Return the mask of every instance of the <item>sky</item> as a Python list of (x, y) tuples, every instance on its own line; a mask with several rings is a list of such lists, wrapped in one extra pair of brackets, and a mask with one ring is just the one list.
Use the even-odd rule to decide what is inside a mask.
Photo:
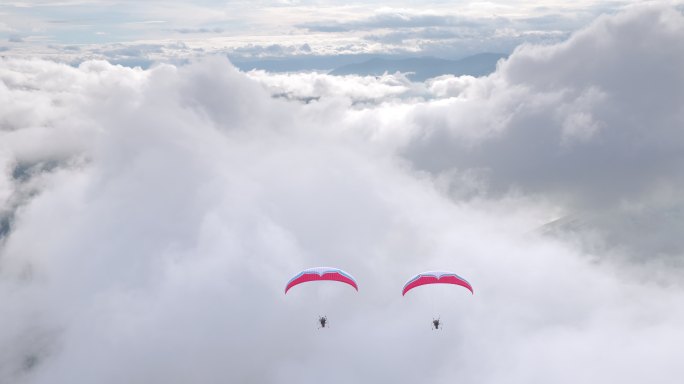
[[(635, 4), (587, 2), (536, 7), (526, 3), (435, 2), (428, 8), (415, 3), (251, 2), (144, 3), (65, 1), (59, 3), (28, 1), (0, 5), (0, 32), (6, 35), (0, 65), (0, 382), (23, 384), (64, 383), (322, 383), (411, 382), (544, 383), (679, 383), (683, 375), (684, 325), (684, 170), (684, 15), (678, 2)], [(534, 19), (519, 30), (550, 30), (562, 30), (562, 36), (518, 42), (490, 75), (481, 77), (446, 75), (416, 83), (403, 74), (333, 76), (319, 71), (277, 73), (238, 70), (228, 57), (234, 48), (289, 31), (288, 45), (312, 31), (320, 40), (307, 42), (315, 55), (364, 45), (371, 34), (416, 36), (440, 23), (452, 31), (458, 14), (495, 41), (493, 9), (508, 21)], [(304, 268), (334, 266), (355, 276), (359, 292), (343, 284), (308, 283), (284, 293), (286, 281)], [(474, 295), (461, 287), (423, 286), (402, 297), (401, 288), (410, 277), (425, 270), (452, 270), (472, 283)], [(118, 47), (131, 50), (144, 45), (165, 47), (149, 67), (122, 65), (102, 52)], [(180, 47), (209, 46), (222, 39), (236, 43), (217, 50), (196, 51), (182, 63), (167, 43)], [(479, 50), (490, 50), (477, 33), (465, 39)], [(436, 44), (461, 52), (453, 40), (434, 37)], [(318, 329), (318, 315), (326, 315), (331, 328)], [(443, 330), (430, 330), (433, 317), (442, 319)], [(378, 50), (387, 53), (393, 48), (383, 42)]]
[(542, 44), (562, 42), (573, 32), (604, 14), (612, 14), (641, 2), (637, 1), (606, 1), (586, 0), (569, 2), (555, 1), (384, 1), (380, 0), (357, 2), (351, 1), (292, 0), (270, 1), (200, 1), (154, 0), (145, 2), (120, 0), (72, 0), (58, 1), (29, 0), (25, 1), (4, 1), (0, 6), (0, 47), (9, 55), (35, 56), (76, 63), (89, 59), (102, 59), (130, 66), (147, 66), (157, 62), (181, 63), (211, 53), (228, 55), (235, 61), (306, 58), (352, 55), (431, 56), (455, 59), (482, 52), (509, 53), (524, 41)]

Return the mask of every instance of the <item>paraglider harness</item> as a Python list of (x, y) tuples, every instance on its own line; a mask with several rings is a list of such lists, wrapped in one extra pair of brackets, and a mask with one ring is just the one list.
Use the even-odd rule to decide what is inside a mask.
[(319, 329), (321, 328), (325, 328), (327, 323), (327, 317), (325, 316), (319, 316), (319, 321), (320, 325)]
[(433, 319), (432, 324), (433, 331), (434, 330), (438, 330), (440, 326), (440, 318), (438, 317), (437, 319)]

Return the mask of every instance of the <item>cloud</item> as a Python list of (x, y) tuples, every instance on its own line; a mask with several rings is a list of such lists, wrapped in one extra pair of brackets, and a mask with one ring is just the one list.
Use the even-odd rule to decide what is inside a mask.
[(332, 76), (322, 73), (311, 72), (307, 73), (295, 73), (273, 74), (263, 71), (250, 71), (248, 76), (262, 84), (270, 94), (297, 100), (307, 101), (325, 99), (336, 99), (354, 104), (369, 104), (373, 106), (380, 102), (388, 102), (394, 99), (406, 100), (411, 97), (422, 98), (429, 95), (421, 84), (413, 83), (404, 76), (400, 74), (377, 76)]
[[(254, 44), (249, 44), (244, 46), (238, 47), (232, 50), (231, 53), (243, 57), (280, 57), (300, 53), (300, 47), (296, 45), (292, 45), (270, 44), (266, 45)], [(305, 52), (310, 52), (311, 49), (308, 45), (304, 47)]]
[[(13, 57), (44, 57), (45, 46), (40, 43), (47, 39), (54, 45), (79, 45), (89, 49), (91, 44), (121, 43), (134, 45), (143, 44), (167, 45), (170, 38), (179, 39), (190, 46), (208, 51), (227, 51), (250, 43), (262, 46), (273, 44), (293, 46), (309, 42), (316, 54), (322, 55), (370, 53), (380, 54), (403, 53), (416, 53), (454, 58), (484, 52), (510, 53), (514, 47), (523, 42), (556, 43), (600, 14), (613, 12), (631, 2), (613, 2), (596, 6), (595, 1), (543, 6), (537, 3), (511, 5), (494, 2), (396, 2), (389, 7), (381, 2), (351, 3), (327, 0), (322, 8), (319, 2), (226, 2), (206, 1), (90, 2), (76, 1), (71, 2), (14, 2), (0, 8), (0, 30), (3, 22), (14, 35), (33, 36), (40, 32), (40, 39), (26, 39), (35, 49), (27, 53), (26, 49), (13, 51)], [(189, 57), (185, 51), (168, 49), (164, 54), (165, 62), (176, 63)], [(409, 36), (402, 38), (401, 33), (423, 34), (421, 46), (412, 42)], [(89, 50), (78, 57), (77, 63), (95, 57)], [(107, 12), (107, 7), (123, 4), (117, 12)], [(64, 53), (60, 61), (70, 61), (70, 53)], [(349, 44), (341, 53), (334, 48)], [(464, 37), (454, 41), (453, 35)]]
[[(604, 254), (616, 246), (639, 261), (659, 261), (660, 254), (678, 260), (684, 245), (679, 237), (662, 228), (662, 223), (672, 223), (671, 212), (677, 212), (683, 203), (678, 193), (684, 186), (684, 175), (680, 168), (682, 114), (678, 107), (684, 100), (681, 90), (683, 79), (677, 68), (683, 64), (684, 56), (672, 53), (683, 51), (678, 36), (682, 31), (682, 15), (678, 11), (653, 8), (636, 8), (616, 16), (602, 18), (564, 43), (548, 46), (523, 45), (492, 75), (485, 79), (444, 77), (431, 80), (428, 87), (439, 96), (452, 96), (444, 102), (421, 104), (388, 121), (388, 128), (375, 128), (390, 136), (394, 133), (389, 127), (400, 121), (410, 122), (414, 129), (413, 135), (400, 134), (406, 142), (401, 151), (416, 167), (436, 175), (452, 175), (455, 185), (476, 175), (476, 191), (498, 196), (514, 191), (548, 197), (562, 202), (585, 227), (570, 231), (583, 233), (589, 248)], [(470, 188), (454, 188), (460, 196), (470, 195)], [(650, 256), (644, 245), (643, 238), (649, 238)], [(622, 224), (610, 217), (628, 218)], [(655, 26), (646, 33), (641, 32), (647, 25)], [(598, 249), (595, 235), (601, 233)]]
[(382, 34), (374, 34), (366, 36), (365, 39), (373, 41), (379, 41), (384, 43), (393, 44), (401, 43), (407, 40), (426, 39), (434, 40), (451, 39), (461, 37), (462, 33), (449, 29), (437, 28), (424, 28), (420, 29), (416, 29), (400, 32), (395, 31), (393, 32)]
[(387, 11), (377, 12), (373, 15), (359, 20), (330, 23), (306, 23), (298, 25), (297, 27), (317, 32), (336, 32), (357, 30), (380, 29), (393, 29), (437, 27), (452, 26), (481, 27), (482, 24), (465, 18), (461, 18), (450, 15), (443, 15), (427, 13), (415, 13), (415, 11), (393, 11)]
[[(295, 26), (311, 32), (334, 34), (366, 32), (365, 40), (390, 45), (407, 44), (420, 40), (420, 47), (412, 49), (431, 55), (445, 55), (453, 58), (455, 52), (461, 55), (479, 53), (486, 51), (509, 52), (522, 43), (553, 44), (565, 40), (572, 32), (585, 25), (598, 14), (598, 9), (586, 9), (582, 15), (575, 12), (553, 13), (551, 9), (540, 7), (526, 13), (521, 7), (518, 12), (513, 12), (509, 9), (490, 10), (484, 13), (470, 12), (460, 7), (443, 9), (427, 7), (423, 9), (397, 9), (385, 8), (366, 13), (361, 13), (355, 18), (334, 19), (302, 23)], [(609, 7), (601, 12), (615, 12), (614, 8)], [(539, 16), (520, 17), (522, 14), (535, 15)], [(589, 19), (587, 15), (596, 15)]]
[(175, 31), (182, 34), (219, 34), (224, 32), (224, 29), (219, 27), (209, 28), (204, 27), (202, 28), (184, 28), (176, 29)]
[[(469, 168), (474, 166), (485, 167), (497, 175), (491, 175), (494, 189), (522, 188), (530, 192), (568, 194), (584, 203), (608, 204), (626, 199), (641, 199), (662, 181), (676, 188), (681, 188), (682, 175), (675, 163), (682, 117), (677, 107), (682, 101), (682, 78), (677, 69), (684, 58), (672, 53), (681, 50), (677, 35), (682, 32), (682, 16), (679, 12), (640, 8), (615, 17), (599, 19), (592, 27), (578, 33), (564, 43), (552, 46), (522, 46), (506, 61), (502, 63), (497, 73), (471, 87), (465, 88), (446, 104), (421, 106), (406, 116), (420, 126), (425, 140), (410, 142), (406, 148), (408, 157), (421, 168), (435, 172), (454, 166)], [(458, 83), (462, 80), (445, 78), (438, 80), (434, 84)], [(478, 112), (471, 118), (472, 111), (487, 111), (487, 121), (483, 123)], [(656, 25), (647, 33), (638, 32), (646, 25)], [(664, 41), (654, 46), (650, 41)]]
[[(0, 381), (18, 383), (272, 382), (363, 382), (462, 381), (489, 383), (570, 382), (584, 381), (677, 383), (684, 373), (678, 357), (684, 339), (681, 278), (653, 264), (630, 272), (623, 264), (600, 262), (577, 246), (534, 231), (556, 214), (579, 206), (614, 207), (610, 198), (644, 204), (669, 204), (681, 189), (677, 158), (681, 117), (679, 37), (684, 22), (680, 13), (662, 8), (640, 8), (602, 19), (561, 45), (521, 47), (488, 78), (440, 77), (419, 85), (398, 76), (338, 78), (319, 74), (277, 75), (239, 72), (223, 58), (209, 58), (184, 66), (158, 65), (144, 71), (92, 60), (75, 67), (39, 60), (0, 59), (0, 201), (5, 228), (0, 251)], [(412, 273), (435, 268), (454, 269), (475, 286), (475, 296), (459, 290), (420, 289), (402, 299), (399, 288)], [(283, 296), (284, 282), (299, 269), (334, 264), (359, 279), (360, 292), (333, 285), (300, 286)], [(446, 327), (440, 334), (430, 331), (429, 321), (439, 314)], [(316, 330), (315, 320), (323, 312), (331, 321), (331, 329)]]

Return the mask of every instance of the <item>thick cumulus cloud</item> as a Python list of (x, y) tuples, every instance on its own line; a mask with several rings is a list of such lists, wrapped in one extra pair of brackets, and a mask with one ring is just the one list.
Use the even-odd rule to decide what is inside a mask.
[[(682, 225), (681, 212), (683, 204), (680, 196), (684, 180), (682, 169), (682, 109), (684, 82), (680, 68), (684, 63), (684, 47), (680, 38), (684, 29), (681, 13), (675, 10), (639, 7), (615, 16), (602, 18), (564, 43), (550, 46), (522, 46), (507, 60), (501, 62), (498, 71), (487, 78), (443, 77), (410, 86), (385, 87), (385, 95), (375, 107), (356, 110), (349, 116), (355, 127), (365, 131), (383, 145), (392, 145), (417, 168), (435, 175), (457, 199), (485, 195), (499, 197), (513, 192), (551, 199), (562, 204), (570, 215), (546, 229), (550, 232), (583, 232), (582, 237), (603, 253), (617, 246), (639, 260), (660, 255), (671, 257), (684, 253), (684, 243), (678, 233)], [(334, 81), (322, 81), (319, 75), (315, 84), (327, 84), (312, 91), (311, 82), (297, 88), (311, 98), (328, 95)], [(355, 101), (362, 100), (351, 93), (356, 82), (346, 79), (344, 91)], [(415, 101), (411, 103), (395, 103), (397, 97)], [(271, 79), (266, 85), (278, 89), (280, 85)], [(295, 80), (288, 83), (291, 88), (302, 82)]]
[[(458, 78), (435, 79), (432, 86), (455, 97), (445, 104), (426, 104), (406, 116), (415, 123), (423, 139), (411, 141), (405, 148), (406, 155), (420, 168), (438, 174), (479, 169), (480, 180), (488, 184), (490, 194), (518, 188), (527, 193), (555, 196), (579, 212), (586, 225), (614, 234), (615, 242), (639, 243), (640, 238), (665, 229), (682, 208), (680, 192), (684, 186), (682, 167), (684, 115), (680, 107), (684, 101), (684, 78), (679, 68), (684, 64), (684, 45), (679, 37), (684, 33), (684, 25), (681, 13), (673, 10), (638, 8), (620, 15), (600, 19), (589, 28), (576, 34), (565, 43), (553, 46), (522, 46), (489, 79), (469, 84)], [(684, 246), (679, 236), (666, 229), (657, 253), (682, 253)], [(620, 224), (610, 218), (588, 219), (589, 211), (602, 211), (609, 215), (621, 215), (641, 224)], [(647, 234), (641, 233), (642, 224), (650, 227)], [(682, 219), (675, 219), (680, 229)]]
[[(652, 279), (626, 272), (619, 263), (599, 263), (570, 243), (544, 236), (534, 229), (559, 212), (588, 207), (610, 211), (621, 201), (630, 206), (671, 206), (681, 188), (679, 161), (682, 45), (676, 38), (684, 27), (681, 14), (672, 10), (644, 8), (601, 20), (559, 46), (520, 48), (488, 78), (444, 77), (414, 85), (401, 76), (337, 78), (314, 74), (272, 76), (262, 72), (240, 73), (225, 60), (211, 59), (180, 67), (164, 65), (141, 71), (90, 60), (75, 68), (50, 62), (5, 59), (0, 62), (0, 230), (0, 383), (317, 382), (483, 382), (679, 382), (684, 370), (679, 362), (684, 340), (684, 291), (675, 278)], [(283, 295), (284, 282), (300, 269), (319, 265), (340, 266), (360, 282), (360, 292), (332, 284), (300, 286)], [(431, 269), (454, 269), (472, 282), (475, 296), (459, 289), (418, 289), (402, 298), (399, 292), (404, 281), (414, 273)], [(332, 328), (317, 331), (315, 321), (318, 314), (327, 314)], [(440, 332), (430, 332), (429, 321), (439, 314), (446, 327)], [(669, 40), (669, 51), (657, 46)]]
[(565, 43), (552, 46), (522, 46), (490, 78), (470, 84), (459, 78), (434, 79), (433, 88), (454, 97), (443, 104), (427, 104), (413, 110), (408, 116), (427, 138), (407, 144), (407, 156), (422, 168), (436, 173), (454, 166), (484, 166), (496, 174), (491, 175), (492, 187), (508, 190), (513, 184), (526, 190), (563, 193), (569, 191), (573, 199), (583, 199), (582, 203), (605, 203), (607, 199), (641, 197), (660, 181), (681, 186), (682, 121), (683, 77), (679, 69), (684, 61), (684, 45), (679, 38), (684, 30), (681, 13), (641, 9), (614, 17), (601, 19), (590, 28), (578, 33)]

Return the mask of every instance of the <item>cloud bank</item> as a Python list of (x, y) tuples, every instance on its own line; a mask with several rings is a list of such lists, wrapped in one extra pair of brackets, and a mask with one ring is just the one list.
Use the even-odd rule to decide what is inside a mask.
[[(374, 78), (297, 74), (240, 73), (226, 59), (210, 58), (184, 66), (160, 65), (144, 71), (92, 60), (75, 67), (39, 60), (0, 60), (0, 304), (0, 381), (16, 383), (290, 382), (410, 382), (414, 381), (499, 383), (574, 382), (677, 383), (684, 372), (679, 362), (684, 340), (681, 270), (650, 262), (649, 241), (642, 246), (637, 268), (629, 257), (606, 261), (587, 247), (541, 233), (535, 228), (567, 212), (632, 213), (641, 220), (647, 210), (680, 207), (683, 85), (682, 13), (671, 9), (644, 7), (601, 19), (560, 45), (520, 47), (488, 78), (440, 77), (417, 85), (399, 75)], [(334, 265), (354, 274), (361, 292), (338, 286), (300, 286), (283, 296), (284, 283), (300, 269), (319, 265)], [(414, 272), (448, 268), (469, 279), (476, 293), (423, 288), (401, 298), (400, 287)], [(316, 315), (327, 313), (332, 328), (316, 330)], [(430, 331), (430, 319), (439, 314), (446, 328), (440, 333)], [(610, 240), (604, 247), (617, 254), (628, 252)], [(621, 224), (604, 220), (609, 228), (621, 234)]]
[[(509, 53), (522, 42), (555, 43), (564, 40), (572, 32), (587, 25), (600, 14), (613, 13), (636, 1), (603, 2), (592, 0), (561, 4), (557, 2), (519, 1), (513, 7), (509, 2), (451, 1), (374, 1), (355, 2), (331, 0), (226, 2), (214, 1), (148, 1), (143, 3), (124, 0), (100, 1), (52, 2), (28, 1), (0, 3), (0, 40), (11, 41), (4, 49), (13, 57), (40, 57), (74, 63), (97, 59), (133, 66), (156, 62), (176, 64), (185, 59), (201, 57), (207, 52), (226, 54), (236, 60), (289, 59), (293, 61), (310, 58), (310, 64), (323, 57), (342, 55), (379, 55), (432, 56), (455, 59), (484, 52)], [(121, 45), (140, 50), (135, 58), (123, 59), (109, 52)], [(150, 46), (163, 48), (162, 53), (144, 48)], [(80, 47), (80, 52), (74, 52), (72, 47)], [(308, 45), (308, 50), (298, 49)]]

